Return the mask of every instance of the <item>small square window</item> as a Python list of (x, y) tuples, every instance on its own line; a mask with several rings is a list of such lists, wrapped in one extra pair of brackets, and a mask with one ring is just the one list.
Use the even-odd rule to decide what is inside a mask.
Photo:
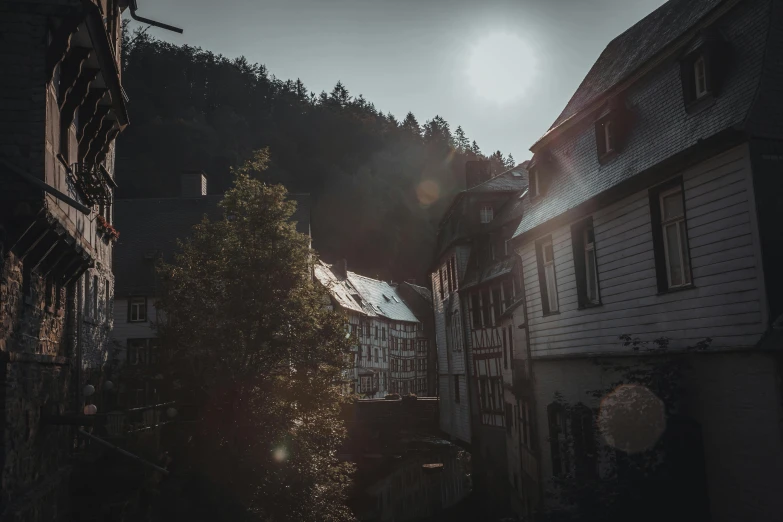
[(490, 223), (493, 219), (493, 207), (484, 205), (481, 209), (480, 214), (480, 223), (485, 224)]
[(147, 298), (142, 296), (143, 297), (131, 297), (129, 300), (128, 322), (143, 322), (147, 320)]

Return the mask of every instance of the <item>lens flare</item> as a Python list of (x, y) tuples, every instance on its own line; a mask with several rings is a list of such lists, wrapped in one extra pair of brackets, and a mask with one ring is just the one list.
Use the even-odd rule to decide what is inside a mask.
[(423, 180), (416, 188), (417, 197), (421, 205), (425, 207), (429, 206), (438, 200), (440, 193), (440, 189), (438, 183), (432, 180)]
[(664, 404), (654, 393), (644, 386), (636, 385), (621, 385), (604, 397), (601, 402), (598, 423), (599, 430), (607, 443), (611, 446), (628, 453), (638, 453), (652, 448), (656, 443), (666, 427), (665, 408)]
[(286, 448), (282, 446), (278, 446), (272, 451), (272, 455), (274, 460), (281, 463), (285, 461), (288, 457), (288, 452)]

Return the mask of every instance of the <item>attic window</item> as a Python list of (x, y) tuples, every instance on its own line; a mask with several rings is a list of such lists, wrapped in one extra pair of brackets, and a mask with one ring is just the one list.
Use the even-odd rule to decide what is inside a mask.
[(704, 41), (695, 50), (684, 56), (681, 62), (681, 77), (685, 110), (689, 113), (697, 112), (711, 105), (719, 94), (720, 87), (730, 61), (730, 48), (720, 34), (714, 31), (707, 31), (699, 37)]
[(540, 187), (539, 172), (537, 168), (531, 168), (529, 172), (529, 189), (530, 197), (533, 198), (540, 196)]
[(521, 173), (516, 171), (512, 171), (512, 175), (515, 177), (522, 177), (522, 175)]
[(491, 222), (493, 218), (493, 208), (490, 206), (483, 206), (480, 211), (480, 221), (483, 225)]
[(612, 118), (609, 115), (596, 122), (596, 138), (598, 157), (600, 162), (605, 161), (614, 155), (617, 149), (615, 137), (616, 125)]
[(384, 299), (388, 302), (390, 302), (391, 301), (389, 297), (384, 294), (383, 295)]
[(361, 306), (362, 304), (362, 300), (359, 294), (352, 294), (353, 299)]
[(694, 63), (693, 68), (693, 77), (696, 99), (699, 99), (708, 93), (707, 87), (706, 68), (705, 60), (703, 56), (699, 56)]

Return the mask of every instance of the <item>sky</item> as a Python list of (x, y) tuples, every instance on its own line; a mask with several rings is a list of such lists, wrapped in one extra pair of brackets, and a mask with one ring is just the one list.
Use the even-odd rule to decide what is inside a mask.
[(301, 79), (311, 92), (329, 91), (340, 80), (354, 96), (361, 94), (378, 108), (401, 119), (411, 110), (422, 124), (438, 114), (449, 122), (452, 131), (460, 124), (471, 140), (476, 140), (484, 153), (500, 150), (520, 161), (530, 157), (529, 147), (551, 126), (605, 46), (619, 34), (662, 4), (664, 0), (181, 0), (138, 0), (138, 15), (184, 28), (182, 35), (151, 27), (149, 34), (172, 43), (194, 45), (231, 58), (244, 55), (249, 61), (266, 65), (270, 73), (281, 79)]

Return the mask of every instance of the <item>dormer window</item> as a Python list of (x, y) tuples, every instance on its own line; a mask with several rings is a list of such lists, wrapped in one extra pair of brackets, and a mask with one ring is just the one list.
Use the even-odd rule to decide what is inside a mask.
[(731, 61), (731, 49), (718, 31), (714, 30), (708, 30), (698, 36), (700, 42), (696, 48), (681, 58), (681, 77), (685, 110), (689, 113), (698, 112), (710, 106), (719, 95), (720, 89)]
[(540, 195), (540, 187), (539, 172), (537, 168), (529, 169), (529, 190), (531, 199)]
[(698, 99), (704, 97), (708, 92), (707, 85), (706, 66), (704, 56), (699, 56), (693, 64), (693, 76), (695, 91), (695, 98)]
[(480, 221), (483, 225), (491, 222), (493, 218), (493, 207), (484, 205), (480, 211)]
[(610, 113), (596, 123), (596, 135), (597, 151), (599, 162), (603, 163), (611, 158), (616, 154), (618, 147), (616, 142), (617, 130), (615, 121)]

